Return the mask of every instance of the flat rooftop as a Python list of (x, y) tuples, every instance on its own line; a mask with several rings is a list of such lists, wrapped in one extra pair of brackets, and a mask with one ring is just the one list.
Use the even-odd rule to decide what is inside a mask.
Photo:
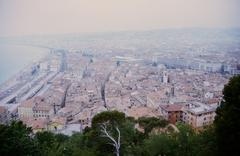
[(216, 109), (216, 108), (203, 103), (197, 102), (191, 103), (196, 106), (192, 108), (190, 108), (187, 110), (190, 112), (196, 114), (206, 113), (215, 111)]

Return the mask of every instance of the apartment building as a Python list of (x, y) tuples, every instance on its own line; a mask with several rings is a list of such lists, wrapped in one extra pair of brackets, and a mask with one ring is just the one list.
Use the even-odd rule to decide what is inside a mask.
[(183, 110), (182, 115), (182, 121), (190, 125), (194, 128), (201, 128), (208, 125), (212, 124), (214, 120), (216, 113), (215, 114), (216, 108), (217, 107), (213, 107), (209, 105), (208, 105), (198, 102), (193, 102), (195, 103), (188, 104), (186, 105), (186, 109)]
[(49, 118), (53, 116), (54, 115), (54, 111), (53, 106), (49, 105), (50, 104), (41, 103), (36, 105), (33, 107), (33, 117), (36, 118)]
[(18, 114), (20, 119), (27, 118), (47, 118), (51, 117), (54, 113), (54, 109), (53, 106), (49, 105), (45, 100), (43, 97), (39, 97), (39, 96), (22, 102), (18, 108)]
[(169, 104), (167, 105), (160, 105), (159, 110), (160, 108), (160, 112), (164, 119), (168, 120), (170, 123), (175, 124), (177, 122), (182, 121), (182, 113), (184, 106), (185, 105), (179, 104)]
[(216, 114), (215, 112), (217, 107), (198, 102), (193, 102), (182, 105), (184, 104), (178, 104), (160, 105), (160, 106), (159, 110), (162, 116), (171, 123), (174, 124), (177, 122), (182, 122), (190, 125), (194, 128), (199, 129), (204, 127), (213, 123)]

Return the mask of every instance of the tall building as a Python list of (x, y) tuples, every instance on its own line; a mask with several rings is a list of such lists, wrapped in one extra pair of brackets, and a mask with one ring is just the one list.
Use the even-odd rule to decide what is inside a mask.
[(7, 123), (8, 118), (7, 117), (8, 113), (7, 109), (3, 106), (0, 106), (0, 123), (3, 124)]
[(166, 84), (167, 83), (169, 82), (169, 77), (167, 73), (168, 72), (163, 72), (162, 81), (162, 82)]

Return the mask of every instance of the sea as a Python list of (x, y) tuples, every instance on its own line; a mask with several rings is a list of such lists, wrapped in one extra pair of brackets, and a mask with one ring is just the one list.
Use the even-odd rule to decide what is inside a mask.
[(26, 67), (26, 66), (38, 61), (49, 53), (49, 49), (31, 46), (22, 45), (6, 44), (0, 44), (0, 84), (4, 83), (6, 81), (13, 76)]

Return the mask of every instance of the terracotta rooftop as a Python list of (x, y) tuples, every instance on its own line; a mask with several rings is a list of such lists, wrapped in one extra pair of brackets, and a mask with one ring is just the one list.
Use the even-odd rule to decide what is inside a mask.
[(32, 108), (34, 105), (34, 100), (32, 99), (28, 99), (30, 100), (23, 101), (19, 107), (25, 107)]
[(33, 119), (35, 118), (23, 118), (20, 120), (22, 120), (24, 124), (25, 124), (29, 127), (30, 127), (34, 130), (35, 129), (39, 129), (46, 128), (47, 122), (47, 120), (43, 118)]
[(63, 124), (65, 124), (67, 119), (64, 117), (62, 117), (56, 116), (52, 118), (51, 121), (53, 123), (57, 123), (65, 125)]
[(154, 109), (147, 107), (132, 107), (132, 108), (127, 110), (127, 115), (130, 116), (135, 117), (133, 118), (138, 118), (143, 116), (154, 117), (159, 116), (158, 111), (157, 113)]
[(160, 105), (161, 108), (169, 112), (180, 111), (181, 111), (184, 106), (185, 105), (177, 104), (170, 104), (168, 105)]
[(45, 99), (43, 97), (37, 96), (33, 98), (22, 102), (22, 104), (18, 107), (26, 107), (31, 108), (37, 104), (41, 104), (44, 103)]
[(36, 106), (35, 104), (34, 110), (39, 111), (49, 111), (54, 108), (48, 104), (37, 104)]
[(211, 98), (213, 99), (209, 99), (207, 102), (207, 104), (214, 104), (219, 102), (220, 100), (217, 98)]
[(30, 127), (31, 125), (32, 129), (42, 129), (46, 128), (47, 124), (47, 120), (45, 119), (36, 119), (32, 121), (31, 122)]
[(0, 114), (5, 113), (7, 109), (3, 106), (0, 106)]

